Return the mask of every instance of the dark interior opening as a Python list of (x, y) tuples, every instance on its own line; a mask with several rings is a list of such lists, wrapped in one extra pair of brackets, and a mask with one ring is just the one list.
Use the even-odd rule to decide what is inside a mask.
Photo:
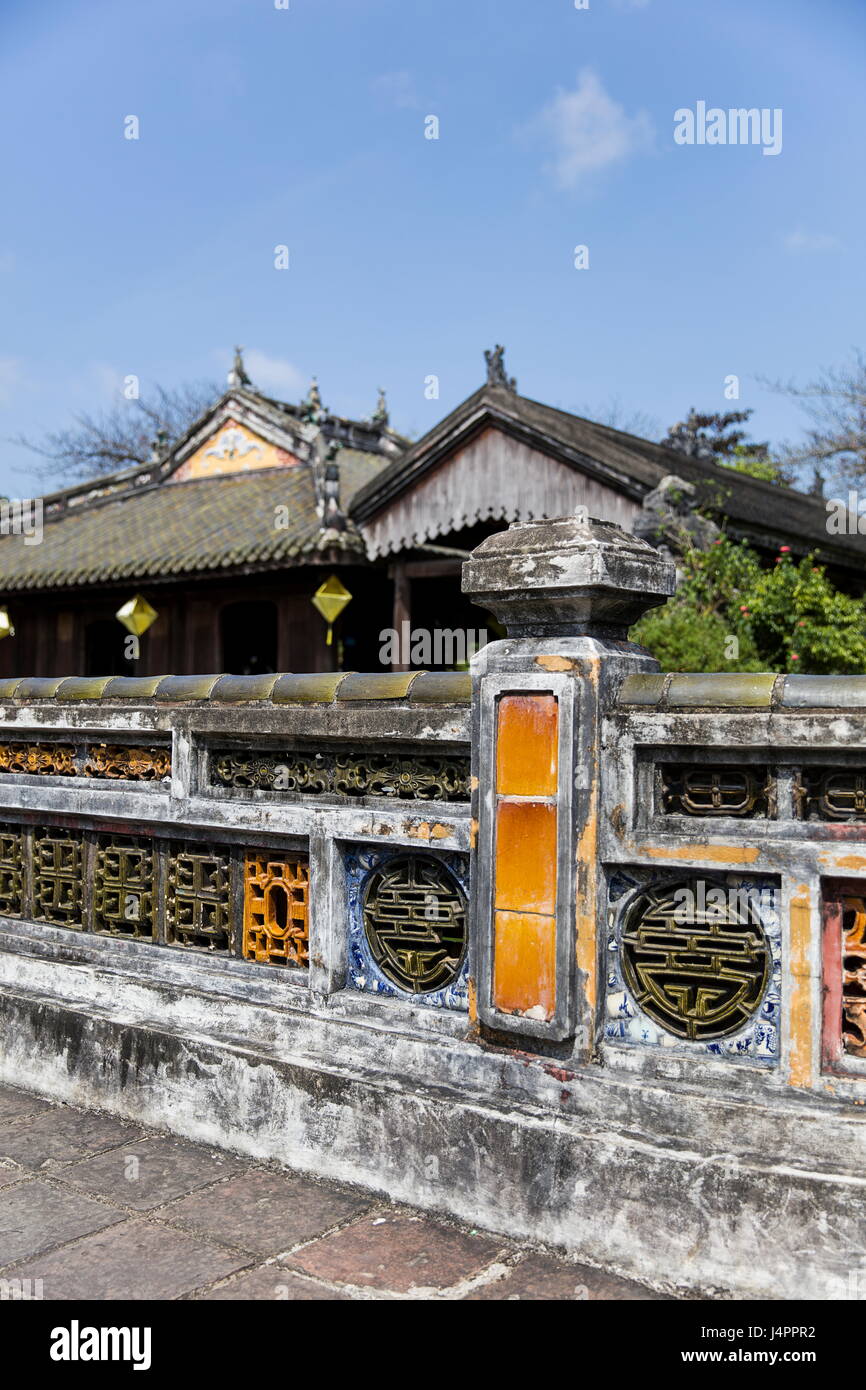
[(285, 931), (289, 925), (288, 894), (282, 886), (274, 884), (271, 890), (271, 901), (274, 923), (281, 931)]
[(240, 601), (223, 606), (220, 617), (221, 647), (221, 671), (229, 674), (246, 675), (275, 672), (277, 668), (277, 606), (272, 601)]
[(113, 618), (93, 620), (85, 626), (85, 675), (90, 676), (131, 675), (135, 674), (136, 664), (134, 660), (127, 660), (124, 654), (125, 642), (129, 635), (117, 619)]

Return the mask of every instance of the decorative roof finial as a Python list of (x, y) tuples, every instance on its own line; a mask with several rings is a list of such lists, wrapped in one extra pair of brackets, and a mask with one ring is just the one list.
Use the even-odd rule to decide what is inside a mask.
[(484, 355), (487, 366), (487, 385), (503, 388), (516, 393), (517, 387), (516, 379), (507, 377), (504, 367), (504, 356), (505, 348), (501, 345), (496, 345), (493, 350), (485, 350)]
[(386, 394), (384, 388), (379, 388), (377, 406), (372, 418), (372, 423), (382, 426), (387, 426), (389, 423), (389, 413), (386, 400)]
[(168, 432), (163, 428), (159, 428), (151, 442), (151, 453), (147, 463), (159, 463), (165, 453), (168, 442)]
[(248, 387), (252, 385), (251, 380), (246, 371), (243, 362), (242, 355), (243, 349), (237, 345), (235, 348), (233, 365), (227, 377), (227, 383), (229, 387)]
[(346, 531), (348, 523), (341, 507), (339, 454), (343, 446), (337, 441), (327, 442), (321, 431), (317, 434), (314, 446), (313, 478), (316, 495), (316, 505), (322, 532), (332, 533)]
[(302, 402), (302, 418), (311, 422), (317, 423), (325, 413), (323, 408), (321, 396), (316, 376), (312, 376), (307, 398)]

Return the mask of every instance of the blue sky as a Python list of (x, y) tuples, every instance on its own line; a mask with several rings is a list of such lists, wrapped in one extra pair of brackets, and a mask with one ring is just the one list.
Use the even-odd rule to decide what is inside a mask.
[[(757, 375), (804, 379), (863, 344), (864, 265), (860, 244), (866, 198), (858, 145), (866, 122), (866, 9), (860, 0), (591, 0), (587, 11), (565, 0), (293, 0), (153, 0), (137, 5), (81, 0), (4, 0), (0, 13), (0, 103), (5, 134), (0, 232), (0, 438), (39, 434), (117, 399), (126, 374), (166, 384), (225, 376), (234, 342), (244, 344), (254, 382), (270, 393), (297, 400), (317, 372), (326, 405), (344, 415), (367, 415), (384, 385), (396, 428), (420, 435), (482, 382), (484, 348), (503, 341), (521, 392), (567, 409), (602, 414), (616, 398), (625, 418), (641, 411), (667, 426), (689, 409), (726, 410), (725, 377), (741, 377), (740, 407), (754, 406), (753, 434), (776, 442), (800, 432), (798, 408), (757, 385)], [(674, 111), (697, 104), (783, 109), (783, 148), (775, 157), (754, 146), (678, 146), (673, 139)], [(29, 454), (5, 441), (0, 450), (0, 490), (24, 496), (36, 489)], [(274, 269), (274, 246), (290, 248), (289, 270)], [(573, 268), (577, 244), (589, 246), (589, 270)], [(441, 399), (425, 400), (424, 381), (439, 376)], [(123, 138), (128, 115), (140, 119), (140, 139)], [(429, 115), (439, 119), (439, 140), (423, 136)]]

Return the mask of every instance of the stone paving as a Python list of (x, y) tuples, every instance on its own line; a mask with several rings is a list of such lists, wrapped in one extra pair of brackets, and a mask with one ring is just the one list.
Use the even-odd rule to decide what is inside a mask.
[(274, 1168), (151, 1131), (109, 1115), (53, 1103), (15, 1089), (0, 1086), (0, 1297), (14, 1296), (15, 1280), (40, 1280), (45, 1300), (328, 1300), (400, 1298), (462, 1300), (655, 1300), (661, 1296), (645, 1287), (569, 1261), (543, 1249), (400, 1206), (362, 1190)]

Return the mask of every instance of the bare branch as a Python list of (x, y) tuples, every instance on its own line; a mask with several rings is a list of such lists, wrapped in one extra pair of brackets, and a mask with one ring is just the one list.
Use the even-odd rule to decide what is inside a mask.
[(832, 478), (839, 483), (862, 483), (866, 478), (866, 357), (862, 351), (855, 350), (851, 364), (836, 368), (823, 368), (817, 378), (805, 385), (761, 379), (767, 388), (797, 401), (814, 425), (806, 430), (803, 442), (783, 445), (783, 456), (789, 464), (800, 467), (810, 464), (816, 469), (823, 463), (832, 465)]
[(84, 413), (73, 417), (73, 424), (64, 429), (48, 433), (36, 441), (20, 435), (11, 441), (30, 450), (45, 461), (36, 467), (39, 474), (67, 484), (116, 472), (144, 463), (151, 455), (155, 436), (162, 434), (166, 448), (178, 440), (190, 427), (222, 394), (220, 386), (201, 381), (169, 389), (158, 385), (146, 396), (118, 403), (100, 414)]

